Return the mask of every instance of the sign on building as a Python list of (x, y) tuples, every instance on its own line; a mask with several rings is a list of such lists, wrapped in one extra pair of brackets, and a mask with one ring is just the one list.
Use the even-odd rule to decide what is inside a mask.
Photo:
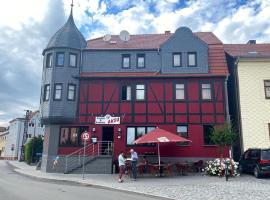
[(106, 115), (103, 117), (96, 117), (95, 120), (95, 124), (120, 124), (120, 117), (114, 117), (110, 115)]

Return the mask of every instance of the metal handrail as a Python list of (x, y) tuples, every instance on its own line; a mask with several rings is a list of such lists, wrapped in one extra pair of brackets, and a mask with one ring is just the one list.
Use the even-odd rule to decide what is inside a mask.
[[(113, 149), (113, 143), (110, 141), (100, 141), (98, 142), (89, 144), (75, 151), (70, 154), (65, 156), (65, 173), (67, 173), (82, 166), (82, 164), (81, 160), (84, 160), (85, 165), (86, 164), (98, 156), (103, 155), (112, 155)], [(84, 153), (84, 147), (86, 153), (84, 158), (83, 151)]]

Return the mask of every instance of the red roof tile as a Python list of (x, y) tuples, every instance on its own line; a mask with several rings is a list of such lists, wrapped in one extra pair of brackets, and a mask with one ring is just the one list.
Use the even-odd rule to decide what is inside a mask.
[(266, 44), (225, 44), (223, 45), (226, 52), (232, 56), (237, 57), (239, 56), (244, 57), (269, 57), (270, 55), (270, 43)]
[[(87, 49), (156, 49), (160, 48), (160, 45), (167, 41), (173, 34), (169, 33), (170, 34), (148, 34), (132, 35), (131, 34), (129, 42), (125, 42), (120, 39), (118, 35), (113, 35), (111, 36), (111, 40), (108, 42), (103, 41), (103, 37), (101, 37), (87, 41)], [(194, 34), (206, 43), (210, 45), (213, 44), (222, 44), (222, 43), (213, 33), (209, 32), (196, 32)]]

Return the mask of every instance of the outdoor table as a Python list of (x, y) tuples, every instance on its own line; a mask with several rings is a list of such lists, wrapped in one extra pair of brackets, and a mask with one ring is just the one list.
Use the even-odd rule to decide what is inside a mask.
[(162, 177), (163, 172), (163, 168), (167, 165), (165, 164), (159, 164), (161, 165), (157, 164), (155, 164), (153, 165), (159, 169), (159, 176)]

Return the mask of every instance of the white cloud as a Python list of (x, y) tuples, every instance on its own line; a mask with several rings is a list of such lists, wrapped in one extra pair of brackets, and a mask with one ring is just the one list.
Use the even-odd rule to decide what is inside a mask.
[[(123, 29), (128, 30), (131, 34), (148, 33), (161, 33), (167, 30), (174, 32), (179, 26), (188, 26), (194, 31), (213, 31), (224, 43), (244, 43), (251, 39), (256, 39), (260, 42), (270, 42), (270, 0), (249, 0), (239, 7), (236, 4), (237, 1), (229, 0), (225, 1), (221, 0), (212, 1), (200, 0), (186, 1), (187, 6), (184, 8), (175, 8), (179, 0), (124, 0), (120, 1), (110, 0), (81, 0), (79, 1), (74, 1), (74, 10), (73, 14), (78, 27), (84, 26), (86, 39), (90, 36), (92, 38), (101, 36), (107, 33), (118, 34)], [(42, 64), (42, 57), (41, 52), (46, 46), (49, 39), (65, 22), (70, 12), (70, 0), (10, 0), (1, 2), (0, 13), (0, 60), (1, 71), (0, 76), (0, 125), (16, 117), (24, 115), (24, 109), (37, 109), (39, 104), (39, 99)], [(116, 9), (117, 13), (112, 12), (108, 13), (107, 10), (111, 10)]]

